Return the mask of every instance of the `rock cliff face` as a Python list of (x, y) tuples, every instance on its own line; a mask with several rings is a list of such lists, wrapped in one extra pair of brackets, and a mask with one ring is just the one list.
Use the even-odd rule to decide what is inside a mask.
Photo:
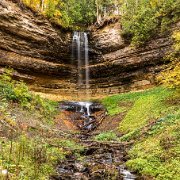
[[(84, 94), (84, 90), (78, 91), (76, 86), (77, 78), (77, 64), (71, 62), (71, 45), (72, 33), (59, 27), (53, 25), (43, 17), (25, 8), (21, 8), (16, 4), (7, 0), (2, 0), (0, 3), (0, 68), (2, 72), (4, 67), (11, 67), (17, 70), (15, 76), (23, 79), (29, 83), (32, 90), (56, 94), (63, 94), (72, 96), (72, 93), (77, 94)], [(126, 44), (121, 36), (121, 29), (120, 24), (116, 21), (111, 21), (101, 27), (93, 29), (90, 34), (90, 67), (90, 91), (92, 95), (123, 92), (134, 89), (140, 89), (152, 86), (156, 75), (161, 69), (161, 64), (163, 64), (163, 58), (166, 52), (171, 49), (171, 40), (167, 37), (160, 37), (155, 39), (148, 43), (143, 47), (135, 49)]]
[(152, 86), (155, 82), (155, 77), (157, 73), (161, 70), (161, 65), (164, 64), (163, 58), (167, 52), (171, 50), (172, 43), (170, 37), (159, 37), (147, 43), (144, 47), (138, 48), (134, 48), (129, 45), (125, 43), (121, 36), (121, 31), (120, 24), (117, 22), (107, 25), (103, 28), (95, 29), (92, 33), (92, 42), (91, 42), (99, 53), (100, 54), (95, 61), (91, 60), (90, 70), (92, 87), (98, 90), (99, 89), (103, 88), (105, 92), (114, 93), (122, 92), (127, 90), (138, 89), (144, 88)]
[[(55, 88), (64, 88), (69, 82), (76, 74), (76, 69), (71, 66), (70, 60), (71, 54), (69, 45), (71, 41), (71, 33), (59, 27), (55, 27), (47, 20), (43, 16), (36, 14), (29, 9), (25, 8), (20, 8), (17, 4), (7, 0), (1, 0), (0, 3), (0, 62), (1, 72), (4, 67), (11, 67), (17, 70), (19, 72), (15, 74), (24, 80), (29, 82), (35, 90), (42, 90), (44, 91)], [(73, 87), (73, 83), (70, 85)]]

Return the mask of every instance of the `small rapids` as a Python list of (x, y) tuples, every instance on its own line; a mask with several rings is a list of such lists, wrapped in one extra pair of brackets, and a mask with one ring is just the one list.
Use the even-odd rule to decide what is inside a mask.
[(127, 143), (113, 142), (98, 142), (93, 139), (92, 131), (100, 124), (102, 120), (106, 115), (106, 110), (100, 103), (94, 102), (60, 102), (60, 108), (62, 112), (68, 112), (70, 122), (73, 121), (80, 130), (81, 134), (72, 135), (72, 139), (74, 139), (85, 148), (81, 154), (81, 158), (79, 159), (73, 154), (67, 155), (66, 160), (60, 161), (57, 166), (56, 169), (57, 174), (50, 177), (51, 180), (112, 180), (131, 180), (140, 179), (139, 177), (126, 169), (124, 165), (127, 159), (127, 150), (131, 145)]
[(57, 175), (51, 177), (51, 180), (105, 180), (130, 180), (141, 179), (129, 171), (125, 169), (124, 165), (123, 165), (126, 160), (126, 151), (127, 145), (123, 144), (115, 143), (110, 144), (108, 143), (102, 143), (90, 141), (85, 142), (84, 143), (82, 139), (81, 143), (85, 146), (85, 150), (82, 152), (83, 160), (78, 160), (75, 156), (71, 155), (69, 157), (68, 156), (66, 161), (64, 161), (60, 162), (56, 169), (57, 173)]
[(106, 111), (104, 107), (99, 103), (95, 102), (70, 102), (66, 101), (68, 102), (60, 102), (60, 109), (63, 111), (69, 112), (68, 117), (81, 131), (91, 131), (97, 127), (101, 122), (106, 115)]

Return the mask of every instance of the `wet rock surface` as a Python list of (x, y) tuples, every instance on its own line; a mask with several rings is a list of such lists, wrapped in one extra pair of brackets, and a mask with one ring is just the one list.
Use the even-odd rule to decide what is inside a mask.
[(83, 151), (80, 152), (82, 158), (79, 158), (73, 153), (67, 155), (65, 160), (59, 162), (56, 168), (56, 175), (53, 175), (49, 178), (52, 180), (98, 180), (116, 180), (129, 180), (140, 179), (142, 178), (129, 171), (125, 168), (124, 164), (127, 159), (127, 151), (130, 147), (132, 143), (107, 142), (99, 142), (94, 140), (93, 135), (94, 130), (101, 124), (104, 119), (106, 115), (106, 110), (103, 105), (98, 102), (82, 102), (66, 101), (58, 103), (61, 110), (61, 115), (63, 115), (63, 118), (72, 123), (81, 131), (77, 134), (71, 134), (72, 138), (84, 147)]
[(69, 101), (59, 102), (59, 107), (61, 111), (61, 113), (63, 117), (64, 118), (76, 125), (80, 130), (85, 132), (94, 130), (102, 121), (106, 116), (106, 110), (103, 106), (103, 105), (97, 102), (81, 102)]
[(56, 169), (57, 173), (56, 175), (50, 177), (51, 180), (64, 180), (69, 179), (69, 180), (73, 179), (84, 180), (125, 180), (143, 179), (140, 176), (136, 175), (125, 168), (124, 164), (127, 159), (127, 157), (126, 150), (129, 148), (130, 144), (117, 143), (113, 142), (109, 143), (102, 143), (91, 140), (80, 140), (80, 142), (85, 148), (83, 152), (82, 151), (83, 160), (79, 160), (74, 156), (73, 155), (67, 156), (67, 160), (65, 161), (59, 162), (59, 163)]

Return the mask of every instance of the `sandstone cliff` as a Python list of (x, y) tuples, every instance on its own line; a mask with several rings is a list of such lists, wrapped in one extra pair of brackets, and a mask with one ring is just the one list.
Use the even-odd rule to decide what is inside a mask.
[(167, 52), (171, 50), (172, 42), (170, 36), (162, 37), (160, 36), (153, 40), (152, 40), (142, 47), (138, 48), (134, 48), (125, 42), (121, 36), (121, 28), (119, 22), (112, 23), (100, 28), (95, 29), (92, 33), (92, 41), (91, 43), (101, 55), (97, 57), (96, 61), (91, 61), (90, 69), (91, 71), (91, 82), (97, 89), (102, 88), (106, 91), (110, 93), (116, 93), (121, 92), (132, 89), (140, 89), (152, 86), (155, 82), (155, 77), (162, 67), (161, 65), (164, 64), (163, 58)]
[(44, 17), (40, 15), (36, 14), (29, 9), (25, 8), (20, 8), (17, 4), (7, 0), (2, 0), (0, 3), (0, 64), (1, 70), (5, 67), (12, 67), (18, 71), (17, 75), (32, 84), (32, 88), (39, 90), (48, 90), (52, 88), (64, 88), (69, 81), (74, 75), (76, 73), (76, 69), (71, 67), (70, 58), (70, 49), (69, 45), (71, 40), (71, 33), (59, 27), (54, 26)]
[[(84, 94), (83, 89), (79, 92), (76, 87), (77, 77), (77, 65), (71, 62), (71, 45), (72, 33), (60, 27), (55, 27), (47, 20), (44, 17), (24, 8), (20, 8), (17, 4), (7, 0), (2, 0), (0, 3), (0, 63), (1, 72), (4, 67), (11, 67), (17, 70), (16, 76), (25, 80), (29, 83), (32, 90), (48, 93), (69, 95), (81, 93)], [(137, 49), (133, 48), (125, 42), (121, 36), (121, 29), (119, 21), (109, 21), (101, 27), (95, 28), (90, 32), (90, 78), (91, 94), (102, 94), (123, 92), (134, 89), (140, 89), (153, 86), (156, 74), (161, 70), (161, 65), (164, 63), (163, 58), (167, 51), (171, 50), (172, 43), (169, 37), (158, 37), (145, 45), (146, 46)]]

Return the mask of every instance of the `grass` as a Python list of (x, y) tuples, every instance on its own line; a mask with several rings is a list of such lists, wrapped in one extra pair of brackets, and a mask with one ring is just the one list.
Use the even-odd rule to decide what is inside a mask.
[(83, 151), (83, 147), (72, 140), (64, 137), (62, 138), (63, 135), (57, 133), (56, 125), (54, 123), (53, 119), (57, 111), (57, 103), (40, 97), (31, 93), (25, 83), (13, 80), (12, 77), (12, 70), (6, 69), (4, 74), (0, 75), (0, 179), (7, 179), (2, 172), (7, 170), (8, 174), (8, 177), (13, 180), (26, 180), (33, 179), (42, 180), (49, 179), (49, 176), (56, 173), (55, 168), (59, 160), (64, 159), (67, 154), (73, 153), (80, 158), (80, 152)]
[[(180, 135), (180, 110), (179, 112), (180, 103), (179, 105), (180, 96), (178, 91), (166, 89), (162, 87), (157, 87), (146, 91), (140, 92), (127, 93), (111, 96), (103, 99), (103, 103), (107, 108), (110, 116), (114, 116), (120, 113), (126, 113), (119, 125), (119, 131), (125, 135), (115, 140), (122, 141), (133, 141), (134, 144), (128, 153), (130, 159), (127, 161), (126, 165), (131, 169), (140, 172), (140, 173), (153, 179), (162, 180), (180, 180), (179, 170), (180, 172), (180, 141), (179, 143)], [(97, 136), (99, 137), (103, 136), (103, 132)]]
[(165, 100), (172, 95), (173, 95), (173, 91), (172, 90), (168, 90), (161, 87), (159, 87), (153, 89), (141, 92), (137, 92), (121, 94), (108, 97), (103, 100), (103, 103), (107, 108), (109, 115), (115, 115), (124, 112), (126, 113), (125, 117), (121, 123), (119, 127), (120, 131), (124, 133), (127, 133), (135, 130), (135, 129), (143, 127), (145, 124), (152, 120), (156, 119), (160, 117), (164, 114), (172, 110), (165, 104)]
[(139, 142), (137, 141), (132, 149), (130, 150), (129, 155), (131, 159), (127, 162), (127, 166), (132, 169), (139, 171), (140, 173), (154, 177), (159, 180), (176, 180), (180, 179), (179, 170), (180, 172), (180, 144), (179, 140), (180, 136), (180, 115), (178, 111), (176, 114), (170, 115), (163, 119), (164, 120), (159, 121), (146, 132), (146, 135), (141, 138)]
[(113, 132), (112, 131), (109, 131), (101, 133), (97, 135), (96, 135), (94, 139), (97, 141), (110, 141), (117, 140), (118, 139), (117, 135)]

